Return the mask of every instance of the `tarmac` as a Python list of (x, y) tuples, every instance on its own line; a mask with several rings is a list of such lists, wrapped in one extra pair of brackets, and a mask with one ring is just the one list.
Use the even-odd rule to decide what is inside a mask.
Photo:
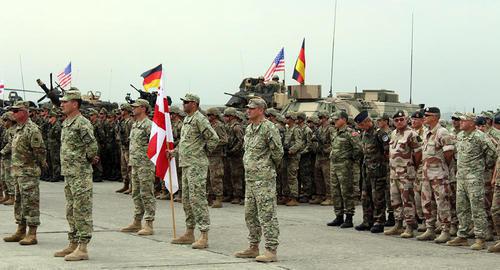
[[(53, 183), (41, 182), (41, 223), (38, 236), (39, 245), (21, 246), (16, 243), (0, 242), (0, 269), (309, 269), (498, 269), (500, 261), (500, 254), (493, 254), (486, 251), (472, 251), (466, 247), (449, 247), (428, 242), (420, 242), (414, 239), (404, 239), (348, 229), (333, 228), (324, 225), (333, 218), (333, 208), (329, 207), (304, 204), (298, 207), (278, 206), (278, 216), (280, 227), (280, 245), (278, 249), (278, 262), (266, 264), (258, 263), (251, 259), (240, 259), (233, 256), (233, 252), (246, 248), (247, 244), (246, 237), (248, 232), (245, 224), (243, 206), (226, 204), (220, 209), (210, 209), (211, 227), (209, 234), (209, 248), (205, 250), (194, 250), (189, 246), (173, 245), (169, 243), (173, 236), (172, 219), (169, 201), (157, 201), (157, 210), (153, 236), (142, 237), (132, 233), (120, 233), (119, 229), (129, 224), (133, 216), (133, 204), (131, 196), (115, 193), (122, 183), (112, 182), (94, 183), (94, 233), (89, 248), (90, 261), (65, 262), (63, 258), (53, 258), (53, 253), (67, 245), (67, 231), (68, 227), (65, 217), (65, 200), (63, 190), (64, 183)], [(14, 232), (16, 227), (13, 217), (13, 207), (0, 205), (0, 234), (2, 238)], [(175, 203), (175, 215), (178, 235), (184, 232), (184, 215), (181, 203)], [(362, 216), (361, 206), (356, 207), (355, 224), (359, 224)], [(264, 243), (261, 243), (261, 253), (264, 249)]]

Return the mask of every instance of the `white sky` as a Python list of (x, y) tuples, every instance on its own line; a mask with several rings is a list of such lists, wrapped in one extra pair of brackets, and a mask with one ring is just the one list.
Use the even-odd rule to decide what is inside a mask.
[[(73, 83), (83, 91), (100, 90), (104, 100), (123, 102), (126, 93), (131, 92), (133, 97), (138, 96), (128, 85), (142, 86), (141, 73), (163, 62), (167, 78), (167, 93), (173, 97), (175, 102), (188, 91), (197, 93), (204, 104), (224, 104), (228, 97), (222, 92), (235, 92), (243, 77), (263, 75), (280, 48), (285, 46), (286, 82), (293, 83), (291, 76), (302, 38), (306, 38), (306, 83), (323, 85), (323, 95), (327, 94), (329, 86), (332, 29), (333, 25), (333, 0), (254, 0), (250, 1), (222, 0), (202, 1), (142, 0), (100, 0), (72, 1), (68, 0), (20, 1), (0, 0), (0, 78), (8, 88), (22, 88), (18, 56), (22, 56), (25, 88), (39, 90), (35, 81), (38, 77), (48, 83), (49, 72), (59, 73), (71, 59), (73, 66)], [(500, 0), (338, 0), (334, 85), (334, 91), (352, 91), (356, 85), (360, 89), (393, 89), (399, 92), (401, 101), (408, 101), (410, 54), (411, 12), (415, 14), (414, 102), (440, 106), (445, 111), (498, 108), (500, 98), (500, 30)], [(40, 95), (27, 94), (28, 99), (37, 99)]]

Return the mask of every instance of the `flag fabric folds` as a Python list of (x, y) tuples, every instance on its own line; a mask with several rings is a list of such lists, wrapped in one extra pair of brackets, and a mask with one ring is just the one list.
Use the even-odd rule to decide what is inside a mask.
[[(154, 110), (153, 121), (147, 154), (150, 160), (155, 164), (156, 170), (156, 174), (161, 180), (165, 181), (165, 185), (171, 194), (174, 194), (179, 188), (177, 176), (175, 158), (168, 159), (166, 154), (168, 150), (174, 150), (174, 142), (168, 102), (161, 81), (162, 74), (161, 69), (161, 65), (154, 69), (160, 68), (159, 76), (155, 75), (158, 79), (158, 94)], [(154, 74), (149, 71), (143, 74), (149, 73), (149, 75)]]
[(65, 68), (62, 72), (60, 72), (57, 76), (59, 83), (59, 84), (62, 88), (66, 88), (67, 86), (71, 86), (72, 76), (72, 68), (71, 61)]
[(266, 72), (264, 76), (264, 80), (267, 81), (271, 80), (274, 73), (280, 71), (284, 71), (285, 69), (284, 52), (284, 48), (281, 48), (281, 49), (273, 61), (269, 68)]
[(5, 89), (5, 84), (4, 86), (3, 80), (0, 80), (0, 95), (4, 93)]
[(300, 52), (296, 62), (292, 78), (298, 82), (298, 83), (303, 84), (305, 83), (305, 69), (306, 65), (305, 54), (305, 39), (304, 37), (302, 44)]
[(156, 90), (160, 88), (162, 72), (162, 66), (161, 64), (156, 67), (141, 74), (141, 76), (144, 79), (143, 84), (144, 90), (149, 93), (149, 90), (154, 88)]

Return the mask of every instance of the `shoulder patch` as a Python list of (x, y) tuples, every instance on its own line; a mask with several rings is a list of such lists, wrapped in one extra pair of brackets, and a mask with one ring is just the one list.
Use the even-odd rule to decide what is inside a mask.
[(387, 134), (383, 134), (382, 139), (383, 142), (388, 142), (389, 140), (389, 136)]

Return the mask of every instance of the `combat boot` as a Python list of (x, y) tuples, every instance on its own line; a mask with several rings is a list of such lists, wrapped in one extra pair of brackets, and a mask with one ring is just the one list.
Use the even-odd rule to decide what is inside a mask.
[(471, 250), (479, 250), (486, 249), (486, 243), (485, 239), (481, 239), (480, 238), (476, 239), (474, 244), (470, 246)]
[(18, 242), (22, 240), (25, 237), (26, 233), (26, 225), (18, 225), (16, 232), (12, 235), (4, 238), (3, 240), (6, 242)]
[(191, 244), (195, 242), (194, 235), (194, 229), (190, 228), (187, 228), (185, 233), (181, 236), (173, 239), (171, 242), (171, 244)]
[(217, 196), (215, 200), (212, 205), (212, 208), (222, 208), (223, 206), (222, 202), (223, 198), (222, 196)]
[(129, 184), (128, 182), (124, 182), (124, 186), (121, 188), (115, 191), (117, 193), (122, 193), (128, 190), (129, 188)]
[(461, 237), (457, 237), (447, 242), (446, 243), (447, 246), (468, 246), (468, 240), (465, 238)]
[(384, 232), (384, 225), (382, 224), (376, 224), (372, 226), (370, 230), (371, 233), (380, 233)]
[(453, 223), (450, 227), (450, 228), (449, 232), (450, 236), (455, 236), (457, 235), (457, 231), (458, 231), (457, 225), (453, 225)]
[(174, 198), (174, 202), (182, 202), (182, 194), (181, 192), (177, 192), (177, 193)]
[(200, 237), (197, 241), (192, 244), (192, 248), (195, 249), (204, 249), (208, 247), (208, 232), (201, 232), (201, 236)]
[(415, 237), (414, 236), (414, 228), (412, 224), (407, 224), (406, 227), (405, 231), (402, 233), (400, 235), (401, 238), (405, 238), (406, 239)]
[(0, 204), (1, 202), (5, 197), (6, 196), (8, 195), (6, 193), (4, 197), (4, 191), (2, 187), (1, 186), (0, 184)]
[(130, 185), (130, 186), (127, 190), (122, 193), (124, 194), (131, 194), (132, 190), (132, 185)]
[(134, 220), (131, 224), (126, 227), (123, 228), (119, 231), (124, 232), (137, 232), (141, 230), (142, 229), (141, 220), (135, 219)]
[(158, 196), (157, 195), (156, 199), (163, 200), (167, 200), (168, 198), (168, 196), (165, 190), (162, 190)]
[(353, 215), (351, 214), (346, 214), (346, 219), (345, 217), (344, 224), (343, 222), (340, 226), (340, 228), (352, 228), (353, 226), (353, 220), (352, 222)]
[(75, 250), (77, 249), (78, 245), (78, 243), (74, 242), (70, 242), (68, 246), (65, 248), (54, 253), (54, 257), (64, 257), (69, 254), (70, 254)]
[(333, 205), (333, 200), (329, 198), (325, 199), (323, 202), (322, 201), (320, 205), (323, 206), (329, 206)]
[(494, 245), (489, 248), (488, 247), (488, 252), (500, 252), (500, 240), (496, 242), (495, 245)]
[(443, 231), (442, 231), (438, 238), (435, 239), (434, 242), (440, 244), (445, 243), (451, 239), (450, 234), (449, 232)]
[(147, 222), (146, 220), (144, 227), (136, 234), (145, 236), (148, 235), (153, 235), (153, 222), (152, 220), (148, 220)]
[(235, 253), (234, 256), (238, 258), (257, 258), (255, 257), (259, 256), (259, 248), (258, 244), (250, 244), (250, 246), (246, 249)]
[(286, 206), (298, 206), (300, 205), (298, 201), (294, 198), (291, 198), (286, 204)]
[(321, 196), (317, 196), (308, 202), (310, 203), (308, 204), (319, 204), (323, 202), (324, 200)]
[(485, 241), (494, 241), (494, 237), (493, 233), (491, 229), (487, 229), (487, 231), (485, 233)]
[(356, 226), (355, 225), (355, 230), (360, 231), (364, 231), (372, 229), (371, 228), (371, 226), (368, 222), (364, 222), (360, 224)]
[(87, 244), (85, 243), (81, 243), (77, 246), (79, 247), (72, 252), (64, 257), (65, 261), (74, 261), (87, 260), (90, 258), (88, 257)]
[(339, 215), (337, 215), (335, 219), (328, 223), (327, 222), (327, 226), (341, 226), (339, 225), (343, 224), (344, 220), (343, 214)]
[(239, 204), (240, 202), (240, 198), (238, 197), (234, 197), (232, 201), (231, 200), (231, 204)]
[(388, 215), (388, 217), (385, 223), (384, 222), (384, 227), (391, 227), (395, 225), (395, 220), (394, 213), (390, 212)]
[(288, 203), (288, 198), (286, 197), (282, 197), (278, 200), (277, 204), (280, 205), (286, 205), (287, 201)]
[(401, 235), (403, 232), (402, 220), (397, 220), (396, 219), (395, 224), (391, 229), (384, 231), (384, 235)]
[(276, 262), (277, 260), (277, 254), (276, 250), (272, 250), (266, 249), (264, 255), (257, 256), (255, 259), (259, 262), (266, 262), (264, 263), (272, 262)]
[(231, 202), (232, 201), (232, 197), (230, 196), (225, 196), (223, 200), (223, 202)]
[(309, 202), (309, 198), (307, 196), (303, 196), (299, 198), (299, 203), (308, 203)]
[(29, 230), (25, 237), (21, 240), (19, 242), (20, 245), (34, 245), (38, 243), (37, 240), (37, 236), (36, 234), (37, 230), (37, 226), (29, 226)]
[(436, 237), (434, 228), (427, 228), (426, 232), (416, 237), (417, 240), (422, 241), (431, 241), (435, 239)]
[(1, 197), (0, 202), (0, 204), (2, 204), (8, 200), (9, 198), (9, 196), (6, 192), (5, 196)]
[(9, 195), (8, 198), (9, 199), (5, 201), (4, 200), (3, 205), (9, 206), (14, 204), (15, 202), (15, 200), (13, 195)]

